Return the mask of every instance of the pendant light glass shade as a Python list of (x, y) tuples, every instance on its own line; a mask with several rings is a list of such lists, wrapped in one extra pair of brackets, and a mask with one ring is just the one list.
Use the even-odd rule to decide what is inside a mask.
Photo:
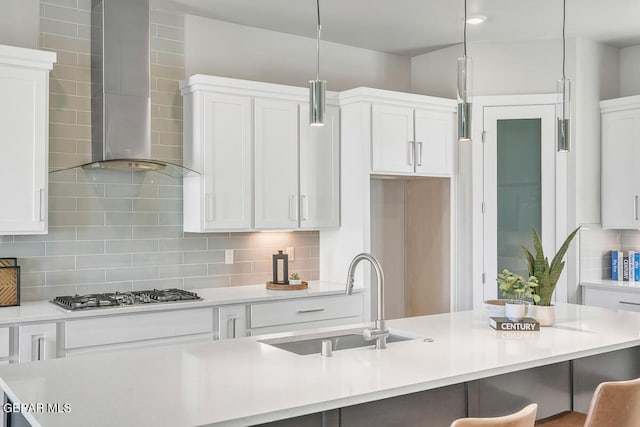
[(571, 83), (569, 79), (563, 78), (557, 82), (557, 89), (559, 98), (559, 102), (562, 110), (558, 119), (558, 124), (557, 129), (558, 135), (557, 152), (569, 152), (571, 148), (570, 139), (570, 126), (571, 128), (570, 119), (571, 112), (570, 110), (571, 102), (570, 104), (571, 94)]
[(562, 77), (557, 84), (557, 91), (559, 98), (559, 102), (561, 106), (561, 110), (557, 125), (557, 152), (569, 152), (571, 149), (571, 134), (570, 130), (571, 126), (570, 118), (571, 114), (571, 84), (570, 80), (566, 78), (565, 68), (566, 62), (566, 39), (565, 35), (566, 21), (566, 0), (563, 0), (563, 12), (562, 35)]
[(326, 81), (322, 80), (313, 80), (309, 82), (309, 97), (310, 101), (309, 116), (309, 122), (311, 126), (323, 126), (324, 124), (325, 103)]
[(317, 4), (317, 29), (316, 52), (316, 79), (309, 82), (309, 124), (312, 126), (324, 126), (326, 84), (326, 80), (319, 80), (320, 56), (320, 49), (321, 27), (320, 15), (319, 0), (316, 0)]
[(471, 122), (472, 100), (472, 58), (465, 55), (458, 59), (458, 76), (457, 83), (458, 113), (458, 141), (471, 141)]

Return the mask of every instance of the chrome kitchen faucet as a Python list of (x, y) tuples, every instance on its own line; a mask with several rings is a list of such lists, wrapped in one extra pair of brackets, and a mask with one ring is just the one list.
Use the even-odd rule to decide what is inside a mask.
[(360, 253), (354, 257), (349, 266), (345, 294), (351, 295), (353, 291), (355, 270), (360, 261), (365, 260), (369, 261), (375, 270), (377, 279), (377, 317), (374, 328), (367, 328), (363, 330), (363, 337), (368, 341), (376, 341), (376, 349), (385, 349), (387, 337), (389, 333), (385, 326), (384, 315), (384, 274), (379, 262), (375, 257), (367, 253)]

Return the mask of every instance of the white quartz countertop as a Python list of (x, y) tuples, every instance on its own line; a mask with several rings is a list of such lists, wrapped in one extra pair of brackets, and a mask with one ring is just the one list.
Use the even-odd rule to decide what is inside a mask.
[(100, 316), (109, 316), (139, 312), (167, 310), (242, 303), (253, 301), (265, 301), (337, 294), (343, 293), (345, 288), (344, 284), (319, 281), (310, 281), (308, 289), (295, 291), (278, 291), (266, 289), (266, 285), (255, 285), (231, 287), (193, 289), (203, 300), (197, 301), (147, 304), (113, 307), (99, 309), (72, 311), (66, 310), (48, 301), (42, 301), (26, 302), (17, 307), (0, 307), (0, 326), (4, 326), (21, 323), (48, 322)]
[[(116, 353), (89, 354), (71, 358), (0, 367), (0, 385), (15, 403), (69, 403), (70, 413), (26, 413), (31, 423), (48, 427), (63, 426), (154, 426), (248, 425), (357, 404), (640, 345), (640, 313), (607, 310), (595, 307), (561, 304), (557, 308), (557, 324), (537, 332), (496, 332), (487, 325), (487, 319), (482, 312), (463, 312), (394, 320), (387, 323), (392, 330), (406, 332), (423, 338), (392, 343), (383, 351), (367, 347), (336, 351), (330, 359), (316, 354), (301, 356), (259, 342), (257, 337), (121, 351)], [(310, 334), (291, 332), (277, 336)]]
[(581, 286), (586, 287), (604, 289), (618, 291), (627, 291), (636, 292), (640, 293), (640, 282), (632, 281), (622, 281), (606, 280), (592, 280), (579, 283)]

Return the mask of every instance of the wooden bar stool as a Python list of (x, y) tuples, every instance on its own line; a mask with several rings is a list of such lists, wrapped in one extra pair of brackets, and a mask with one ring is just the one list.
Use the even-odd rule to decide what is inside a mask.
[(564, 412), (539, 421), (534, 425), (548, 427), (640, 427), (640, 378), (629, 381), (607, 382), (600, 383), (594, 393), (587, 414), (573, 411)]
[(534, 426), (537, 409), (537, 404), (533, 403), (516, 413), (500, 417), (486, 418), (463, 418), (455, 420), (450, 427), (532, 427)]

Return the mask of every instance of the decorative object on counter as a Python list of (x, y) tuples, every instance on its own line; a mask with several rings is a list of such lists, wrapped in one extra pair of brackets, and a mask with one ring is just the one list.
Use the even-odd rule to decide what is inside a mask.
[[(535, 313), (541, 317), (536, 319), (540, 322), (542, 326), (551, 326), (555, 320), (555, 311), (551, 304), (551, 299), (556, 286), (565, 264), (562, 260), (571, 242), (581, 227), (579, 226), (569, 234), (549, 264), (548, 258), (545, 257), (541, 239), (534, 227), (531, 228), (533, 241), (535, 252), (535, 257), (523, 244), (522, 248), (525, 254), (530, 276), (535, 276), (538, 280), (538, 285), (533, 292), (540, 298), (534, 301), (534, 305), (541, 306), (552, 307), (547, 309), (534, 309)], [(546, 311), (553, 311), (553, 313), (546, 313)]]
[(302, 281), (297, 273), (294, 273), (290, 275), (289, 280), (289, 284), (292, 285), (297, 285), (301, 284)]
[(512, 321), (518, 321), (526, 316), (528, 304), (527, 298), (531, 299), (535, 301), (541, 299), (534, 294), (534, 290), (538, 285), (538, 281), (535, 276), (531, 276), (525, 281), (524, 277), (520, 275), (512, 273), (508, 269), (504, 269), (502, 273), (498, 275), (497, 282), (502, 295), (509, 298), (505, 300), (505, 316)]
[(486, 315), (489, 317), (505, 317), (505, 299), (492, 299), (490, 300), (485, 300), (483, 303)]
[(17, 264), (17, 258), (0, 258), (0, 307), (15, 306), (20, 306), (20, 268)]
[(464, 52), (463, 56), (458, 59), (457, 67), (458, 73), (457, 94), (458, 102), (458, 141), (471, 141), (471, 122), (472, 100), (472, 60), (467, 54), (467, 1), (464, 0), (464, 19), (463, 42)]
[(510, 319), (506, 317), (490, 317), (489, 321), (489, 325), (494, 329), (502, 331), (540, 331), (540, 323), (536, 319), (529, 317), (523, 317), (515, 321)]
[[(267, 289), (274, 290), (302, 290), (308, 288), (308, 283), (300, 280), (299, 276), (295, 273), (291, 275), (291, 279), (295, 277), (294, 281), (288, 280), (288, 254), (284, 254), (282, 250), (278, 250), (278, 253), (273, 255), (273, 280), (266, 283)], [(283, 280), (279, 280), (281, 276)]]
[(565, 52), (566, 48), (565, 28), (566, 24), (566, 0), (563, 0), (562, 48), (562, 79), (557, 82), (557, 87), (562, 111), (560, 117), (557, 119), (558, 123), (558, 133), (557, 152), (568, 152), (571, 150), (570, 139), (570, 102), (571, 84), (570, 80), (566, 78), (565, 68), (566, 56)]
[(272, 284), (288, 284), (288, 255), (284, 254), (282, 250), (278, 250), (278, 254), (273, 254), (272, 258), (273, 260), (273, 277)]
[(316, 0), (317, 6), (317, 29), (316, 52), (316, 79), (309, 81), (309, 92), (310, 96), (309, 103), (309, 124), (312, 126), (324, 126), (325, 101), (326, 87), (326, 80), (319, 80), (320, 54), (321, 22), (320, 13), (319, 0)]
[(640, 281), (640, 252), (634, 250), (630, 250), (625, 253), (625, 252), (617, 250), (611, 250), (611, 280), (624, 281)]

